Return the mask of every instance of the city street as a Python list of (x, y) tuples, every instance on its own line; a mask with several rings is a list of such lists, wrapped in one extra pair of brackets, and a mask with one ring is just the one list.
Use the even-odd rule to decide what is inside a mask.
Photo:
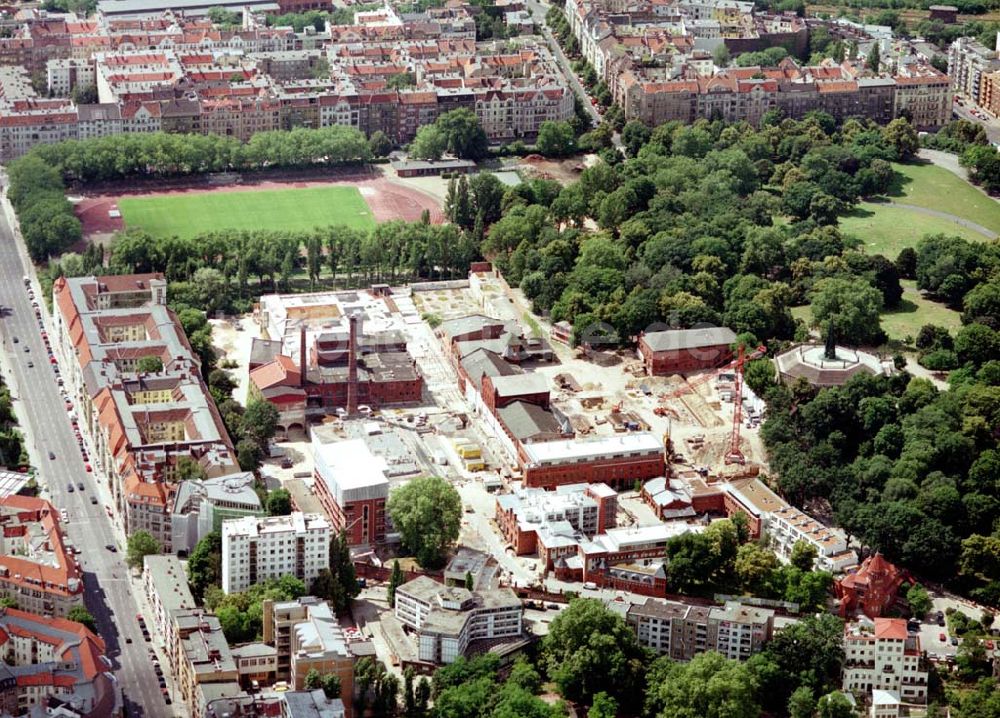
[[(16, 241), (5, 211), (0, 213), (0, 304), (7, 312), (0, 321), (1, 349), (15, 407), (41, 487), (47, 488), (48, 498), (57, 508), (66, 508), (69, 519), (65, 531), (78, 551), (84, 578), (86, 607), (95, 618), (124, 694), (127, 716), (171, 716), (175, 713), (166, 706), (147, 654), (147, 648), (136, 619), (137, 609), (124, 559), (124, 544), (119, 540), (104, 509), (108, 491), (96, 489), (96, 475), (86, 472), (22, 277), (31, 273), (23, 248)], [(39, 286), (33, 281), (34, 295), (45, 310)], [(82, 482), (86, 490), (69, 492), (67, 487)], [(105, 546), (115, 544), (119, 550), (113, 554)], [(98, 504), (91, 504), (90, 495), (98, 495)]]
[[(601, 123), (602, 119), (600, 114), (590, 101), (586, 90), (572, 69), (571, 63), (563, 51), (559, 43), (545, 22), (545, 16), (550, 6), (546, 4), (529, 0), (527, 7), (546, 40), (565, 77), (574, 91), (583, 103), (593, 122), (594, 128)], [(620, 152), (623, 148), (619, 133), (615, 132), (612, 139), (613, 144)]]
[(953, 105), (953, 112), (957, 117), (983, 126), (986, 132), (987, 137), (990, 142), (995, 144), (1000, 143), (1000, 120), (993, 119), (987, 120), (975, 117), (971, 112), (969, 107), (960, 105), (956, 101)]

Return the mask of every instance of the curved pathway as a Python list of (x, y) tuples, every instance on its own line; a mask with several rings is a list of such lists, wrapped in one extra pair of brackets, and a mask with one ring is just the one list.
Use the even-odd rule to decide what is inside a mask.
[(875, 203), (888, 206), (895, 207), (947, 220), (955, 223), (979, 233), (990, 239), (996, 239), (999, 234), (983, 226), (965, 219), (956, 215), (919, 206), (891, 201), (885, 201)]

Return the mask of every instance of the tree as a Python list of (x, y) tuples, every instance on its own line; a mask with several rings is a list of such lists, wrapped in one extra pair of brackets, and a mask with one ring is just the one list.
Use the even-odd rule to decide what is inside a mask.
[(196, 601), (201, 601), (207, 588), (211, 586), (219, 586), (221, 582), (221, 534), (217, 531), (213, 531), (205, 536), (197, 543), (188, 560), (188, 579), (192, 594)]
[(398, 559), (394, 559), (387, 589), (388, 602), (390, 607), (395, 607), (395, 594), (396, 590), (404, 581), (402, 570)]
[(916, 130), (905, 117), (892, 120), (885, 128), (884, 133), (885, 140), (895, 149), (900, 161), (906, 161), (914, 157), (919, 147), (919, 138)]
[(717, 68), (724, 68), (728, 66), (731, 60), (731, 56), (727, 46), (723, 43), (721, 43), (712, 51), (713, 61)]
[(715, 652), (697, 654), (689, 663), (674, 663), (667, 668), (663, 677), (651, 672), (647, 695), (647, 707), (655, 707), (658, 718), (756, 718), (762, 713), (756, 701), (754, 680), (747, 666), (737, 661), (727, 659)]
[(410, 146), (408, 152), (411, 158), (436, 161), (441, 159), (448, 147), (448, 136), (435, 124), (420, 126)]
[(476, 115), (472, 110), (461, 108), (444, 113), (436, 121), (434, 126), (438, 127), (445, 137), (447, 151), (460, 158), (476, 161), (483, 159), (488, 155), (488, 139)]
[(774, 665), (766, 673), (758, 676), (761, 686), (758, 695), (768, 697), (763, 699), (769, 706), (773, 704), (775, 709), (786, 707), (794, 690), (801, 686), (807, 686), (814, 694), (827, 692), (839, 686), (844, 655), (843, 646), (843, 622), (828, 614), (806, 616), (794, 625), (776, 634), (771, 642), (767, 644), (759, 660)]
[(768, 389), (775, 384), (776, 376), (775, 368), (773, 363), (770, 359), (764, 358), (749, 361), (745, 364), (743, 376), (744, 381), (749, 388), (758, 396), (763, 397)]
[(400, 533), (404, 547), (414, 554), (419, 564), (426, 568), (435, 568), (443, 565), (448, 550), (458, 538), (461, 522), (461, 500), (459, 494), (451, 484), (439, 477), (423, 477), (412, 480), (404, 486), (396, 489), (390, 495), (387, 508), (396, 528)]
[(865, 62), (866, 68), (875, 74), (879, 74), (881, 63), (879, 43), (877, 41), (873, 43)]
[(818, 554), (816, 547), (812, 544), (803, 540), (799, 540), (793, 546), (790, 556), (790, 564), (795, 567), (804, 572), (809, 572), (813, 570)]
[(328, 699), (340, 698), (342, 689), (340, 677), (333, 673), (328, 673), (323, 675), (320, 681), (320, 686)]
[(820, 698), (817, 704), (818, 714), (818, 718), (854, 718), (856, 715), (852, 704), (846, 696), (840, 691), (836, 691), (825, 695)]
[(207, 313), (212, 314), (217, 311), (227, 309), (229, 302), (229, 285), (223, 273), (214, 267), (201, 267), (195, 271), (191, 281), (198, 303), (198, 307)]
[(593, 702), (587, 713), (587, 718), (615, 718), (618, 714), (618, 705), (617, 701), (605, 692), (601, 691), (594, 695)]
[(161, 545), (148, 531), (140, 530), (128, 536), (127, 542), (126, 563), (133, 568), (140, 568), (143, 564), (143, 560), (146, 555), (157, 554), (161, 552)]
[(314, 594), (330, 602), (336, 611), (343, 611), (347, 609), (352, 599), (360, 593), (360, 587), (357, 580), (356, 571), (351, 556), (345, 533), (343, 531), (338, 535), (331, 537), (329, 567), (321, 570), (311, 589)]
[(921, 584), (915, 583), (907, 590), (906, 599), (912, 616), (919, 619), (926, 615), (930, 611), (932, 606), (932, 602), (926, 589)]
[(794, 690), (788, 702), (788, 712), (789, 718), (813, 718), (816, 707), (816, 702), (812, 690), (806, 686), (801, 686)]
[(470, 591), (474, 590), (474, 579), (471, 573), (467, 571), (465, 576), (464, 583), (466, 589)]
[(136, 363), (136, 373), (158, 373), (163, 371), (163, 363), (160, 357), (156, 356), (148, 356), (140, 358)]
[(66, 617), (69, 621), (74, 621), (83, 625), (91, 631), (96, 633), (97, 629), (96, 621), (90, 612), (84, 606), (73, 606), (68, 610)]
[(605, 691), (619, 701), (624, 709), (635, 704), (639, 691), (639, 681), (645, 656), (638, 644), (634, 633), (619, 616), (608, 611), (599, 600), (577, 598), (551, 622), (549, 633), (543, 639), (542, 660), (548, 675), (559, 687), (561, 694), (569, 700), (589, 703), (598, 692)]
[(376, 157), (385, 157), (391, 152), (393, 146), (391, 140), (381, 130), (377, 130), (370, 135), (368, 141), (372, 155)]
[(250, 438), (256, 442), (262, 451), (266, 449), (268, 441), (274, 437), (276, 433), (279, 416), (277, 408), (270, 402), (265, 399), (254, 398), (248, 402), (242, 420), (242, 427), (244, 436)]
[(285, 488), (270, 491), (267, 497), (267, 511), (269, 516), (285, 516), (292, 513), (291, 497), (289, 492)]
[(311, 668), (307, 673), (304, 680), (304, 689), (310, 691), (319, 689), (321, 686), (322, 675), (316, 668)]
[(638, 120), (631, 120), (625, 124), (621, 134), (621, 139), (630, 157), (635, 157), (639, 151), (649, 140), (651, 135), (651, 131), (647, 125)]
[(575, 135), (571, 125), (564, 121), (547, 120), (540, 126), (536, 143), (536, 148), (539, 153), (548, 157), (562, 157), (572, 154), (576, 151)]
[(820, 327), (826, 337), (836, 342), (845, 339), (849, 339), (856, 343), (879, 343), (883, 335), (880, 325), (880, 314), (883, 304), (882, 294), (863, 279), (828, 278), (818, 281), (811, 297), (811, 307), (814, 323)]
[(746, 543), (739, 547), (735, 562), (735, 571), (744, 589), (754, 595), (760, 595), (766, 592), (766, 588), (780, 565), (779, 561), (772, 551), (756, 543)]

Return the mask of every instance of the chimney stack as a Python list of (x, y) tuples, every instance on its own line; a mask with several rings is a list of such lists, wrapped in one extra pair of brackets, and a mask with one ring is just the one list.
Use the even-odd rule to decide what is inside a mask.
[(300, 327), (300, 381), (299, 383), (300, 387), (304, 387), (306, 383), (307, 365), (308, 367), (307, 357), (306, 329), (304, 323)]
[(346, 411), (348, 416), (352, 416), (356, 415), (358, 409), (357, 386), (358, 380), (357, 349), (359, 316), (352, 313), (349, 318), (348, 372), (347, 403)]

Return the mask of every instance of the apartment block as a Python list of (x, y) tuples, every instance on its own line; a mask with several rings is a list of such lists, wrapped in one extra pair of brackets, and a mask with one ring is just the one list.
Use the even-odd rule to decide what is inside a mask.
[(689, 660), (699, 653), (711, 650), (718, 652), (730, 659), (744, 661), (763, 649), (764, 645), (773, 637), (773, 625), (774, 611), (727, 601), (724, 607), (706, 607), (649, 598), (644, 604), (632, 604), (626, 615), (626, 622), (635, 630), (640, 644), (662, 655), (667, 655), (676, 660)]
[(951, 91), (972, 100), (980, 105), (982, 84), (984, 75), (1000, 70), (1000, 59), (995, 49), (988, 48), (973, 37), (959, 37), (950, 45), (948, 53), (948, 73)]
[(559, 486), (553, 491), (530, 488), (518, 488), (512, 493), (498, 496), (496, 503), (496, 521), (507, 543), (513, 547), (517, 555), (532, 554), (538, 549), (538, 532), (544, 526), (554, 522), (567, 522), (574, 530), (591, 537), (615, 526), (617, 507), (617, 493), (605, 484), (576, 484)]
[(181, 630), (178, 635), (177, 644), (178, 662), (176, 672), (177, 683), (183, 702), (187, 705), (189, 718), (201, 718), (206, 715), (208, 704), (219, 698), (236, 696), (242, 692), (239, 686), (237, 668), (217, 617), (209, 614), (187, 614), (179, 623)]
[(221, 531), (223, 521), (248, 516), (262, 516), (266, 513), (254, 488), (255, 479), (251, 472), (240, 472), (210, 479), (185, 481), (179, 483), (174, 493), (169, 515), (171, 535), (171, 547), (174, 552), (190, 553), (202, 538), (214, 531)]
[(222, 589), (226, 594), (242, 591), (257, 583), (287, 575), (292, 575), (306, 582), (307, 587), (321, 569), (329, 567), (331, 528), (329, 522), (320, 515), (294, 512), (288, 516), (261, 517), (251, 516), (223, 521), (222, 527)]
[(464, 588), (445, 586), (426, 576), (421, 576), (398, 587), (396, 591), (395, 617), (404, 626), (412, 631), (415, 637), (419, 661), (431, 664), (445, 664), (454, 662), (459, 656), (464, 656), (473, 642), (520, 638), (523, 632), (523, 606), (512, 590), (506, 588), (487, 591), (470, 591)]
[[(177, 469), (182, 460), (196, 463), (209, 478), (231, 474), (237, 470), (236, 457), (221, 417), (200, 375), (200, 363), (173, 312), (166, 307), (166, 281), (160, 273), (97, 277), (61, 278), (53, 285), (54, 346), (63, 355), (67, 388), (75, 404), (70, 417), (92, 436), (95, 448), (92, 459), (108, 476), (115, 508), (124, 519), (127, 531), (148, 530), (168, 552), (173, 550), (170, 513), (176, 488)], [(139, 360), (149, 357), (159, 359), (163, 370), (156, 372), (137, 372)]]
[(72, 607), (83, 605), (84, 585), (81, 570), (63, 535), (58, 513), (48, 501), (32, 497), (12, 495), (0, 499), (0, 597), (13, 600), (19, 608), (39, 615), (64, 617)]
[(119, 718), (123, 715), (124, 705), (122, 693), (113, 674), (113, 664), (107, 656), (104, 640), (79, 623), (61, 618), (54, 618), (12, 608), (0, 608), (0, 648), (3, 658), (0, 668), (4, 673), (0, 695), (0, 713), (7, 715), (57, 715), (47, 711), (52, 701), (66, 706), (58, 715), (86, 718)]
[(873, 622), (863, 621), (846, 626), (844, 637), (845, 661), (843, 671), (843, 690), (852, 692), (867, 699), (877, 690), (894, 692), (904, 703), (923, 704), (927, 703), (928, 673), (923, 664), (919, 634), (908, 633), (906, 619), (875, 618)]
[(144, 592), (152, 608), (152, 614), (145, 617), (166, 647), (174, 645), (178, 639), (173, 615), (175, 611), (188, 611), (196, 608), (196, 603), (189, 589), (187, 576), (180, 559), (173, 555), (146, 555), (144, 559), (142, 579)]
[(322, 673), (335, 673), (341, 680), (341, 693), (349, 718), (353, 709), (353, 674), (355, 657), (343, 632), (328, 603), (312, 596), (305, 596), (293, 601), (277, 602), (266, 599), (263, 603), (263, 642), (274, 649), (276, 654), (275, 675), (277, 680), (287, 681), (294, 690), (303, 690), (306, 675), (314, 669)]

